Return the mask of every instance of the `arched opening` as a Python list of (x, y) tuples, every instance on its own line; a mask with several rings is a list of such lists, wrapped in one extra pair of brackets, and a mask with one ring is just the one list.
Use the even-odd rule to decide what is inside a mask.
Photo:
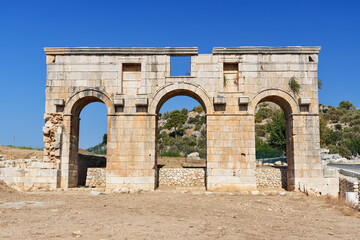
[(265, 96), (256, 105), (255, 112), (255, 131), (256, 163), (256, 176), (257, 188), (281, 188), (286, 190), (293, 185), (294, 167), (293, 144), (293, 132), (292, 107), (286, 100), (278, 96)]
[(69, 187), (105, 188), (106, 186), (107, 138), (108, 129), (107, 118), (108, 108), (101, 99), (93, 96), (87, 96), (76, 101), (71, 110), (71, 126), (69, 172)]
[(164, 95), (159, 101), (156, 107), (156, 165), (156, 188), (185, 188), (192, 187), (205, 189), (206, 185), (206, 108), (204, 102), (198, 95), (191, 91), (187, 90), (174, 90)]

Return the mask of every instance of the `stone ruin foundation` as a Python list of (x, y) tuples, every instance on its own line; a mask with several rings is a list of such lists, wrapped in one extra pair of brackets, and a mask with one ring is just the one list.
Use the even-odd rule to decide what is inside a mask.
[[(323, 194), (337, 194), (339, 190), (339, 180), (334, 172), (321, 167), (320, 150), (317, 72), (319, 47), (256, 47), (214, 48), (212, 54), (198, 54), (198, 48), (88, 48), (45, 48), (47, 68), (44, 138), (44, 159), (31, 163), (15, 163), (17, 167), (5, 165), (0, 168), (0, 178), (12, 186), (41, 186), (49, 189), (64, 188), (73, 188), (86, 183), (83, 172), (82, 161), (78, 154), (80, 112), (88, 103), (101, 102), (107, 106), (108, 131), (106, 166), (98, 175), (105, 176), (105, 188), (110, 190), (117, 188), (140, 189), (152, 190), (156, 188), (157, 174), (157, 142), (156, 138), (158, 114), (161, 107), (171, 97), (185, 95), (193, 98), (199, 102), (205, 110), (207, 139), (205, 177), (206, 189), (210, 191), (239, 191), (256, 190), (255, 123), (255, 107), (262, 102), (274, 102), (284, 110), (286, 120), (287, 158), (288, 168), (286, 173), (287, 189), (305, 191), (313, 189)], [(189, 76), (171, 76), (171, 58), (179, 56), (190, 56), (190, 67)], [(296, 92), (290, 89), (289, 80), (296, 80), (300, 87), (300, 91)]]

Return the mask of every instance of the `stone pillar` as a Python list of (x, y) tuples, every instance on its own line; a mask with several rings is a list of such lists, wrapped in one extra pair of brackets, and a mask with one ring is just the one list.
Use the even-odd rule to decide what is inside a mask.
[(256, 190), (256, 184), (255, 169), (256, 165), (255, 146), (255, 132), (254, 115), (231, 114), (227, 115), (209, 114), (207, 117), (207, 189), (211, 191), (233, 191)]
[(292, 117), (293, 137), (292, 135), (293, 146), (291, 154), (293, 157), (293, 163), (289, 162), (290, 171), (289, 169), (288, 182), (289, 190), (299, 189), (303, 191), (303, 188), (317, 188), (321, 189), (323, 173), (320, 156), (320, 143), (319, 120), (318, 115), (304, 114), (299, 115), (293, 115)]
[(155, 157), (156, 152), (155, 148), (156, 144), (155, 122), (155, 115), (143, 114), (133, 114), (111, 115), (109, 122), (110, 130), (109, 130), (107, 162), (106, 185), (107, 190), (121, 187), (125, 188), (154, 190), (155, 186), (155, 172), (156, 168)]
[(60, 187), (65, 188), (77, 187), (78, 179), (77, 171), (78, 169), (78, 145), (79, 123), (79, 118), (75, 116), (71, 115), (64, 115), (64, 121), (63, 123), (65, 127), (63, 132), (62, 141), (62, 147), (60, 169), (61, 174), (60, 179)]

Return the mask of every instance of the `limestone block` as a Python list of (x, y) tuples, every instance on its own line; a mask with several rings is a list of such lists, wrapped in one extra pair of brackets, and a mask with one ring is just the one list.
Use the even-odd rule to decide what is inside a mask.
[(241, 96), (243, 97), (239, 97), (238, 100), (238, 104), (241, 105), (248, 105), (249, 103), (249, 97), (245, 96)]
[(119, 106), (124, 106), (124, 99), (122, 98), (117, 98), (115, 99), (114, 100), (114, 105)]
[(135, 105), (138, 106), (147, 106), (148, 104), (148, 100), (147, 98), (137, 97), (139, 98), (135, 98)]
[(214, 104), (219, 105), (225, 105), (226, 103), (226, 97), (222, 96), (216, 96), (218, 97), (214, 97), (213, 102), (214, 100)]
[(64, 106), (65, 104), (64, 100), (62, 99), (54, 99), (54, 105), (59, 106)]
[(324, 177), (327, 178), (334, 178), (339, 177), (339, 171), (337, 169), (331, 168), (333, 169), (329, 168), (328, 169), (324, 169)]
[(310, 105), (311, 103), (311, 99), (309, 98), (300, 98), (299, 101), (300, 105)]

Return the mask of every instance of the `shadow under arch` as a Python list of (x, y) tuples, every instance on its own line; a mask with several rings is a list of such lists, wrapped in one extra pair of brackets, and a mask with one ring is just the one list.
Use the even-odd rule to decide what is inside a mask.
[[(156, 155), (155, 160), (156, 158), (155, 167), (156, 165), (155, 174), (155, 189), (159, 188), (159, 177), (158, 156), (158, 131), (158, 127), (159, 113), (161, 108), (165, 102), (174, 97), (181, 96), (187, 96), (192, 98), (199, 102), (203, 108), (205, 112), (205, 124), (206, 122), (206, 114), (209, 110), (212, 111), (210, 101), (205, 92), (197, 90), (196, 92), (188, 89), (180, 88), (182, 89), (174, 89), (168, 92), (164, 91), (157, 95), (162, 97), (157, 100), (152, 102), (151, 113), (156, 115), (155, 141), (155, 151)], [(207, 160), (204, 169), (204, 184), (205, 190), (207, 187), (207, 175), (206, 177), (207, 171), (206, 172), (207, 164)], [(205, 144), (205, 155), (207, 152), (207, 147)], [(206, 140), (205, 143), (206, 145)]]
[[(114, 112), (112, 100), (108, 95), (97, 89), (85, 89), (77, 92), (69, 98), (65, 105), (64, 111), (65, 125), (68, 133), (63, 135), (63, 140), (62, 149), (65, 151), (61, 158), (61, 175), (68, 181), (60, 183), (62, 186), (73, 187), (77, 187), (85, 184), (84, 176), (86, 177), (86, 172), (84, 162), (78, 155), (79, 147), (80, 114), (84, 107), (94, 102), (99, 102), (105, 104), (107, 109), (107, 115), (111, 114)], [(107, 120), (107, 133), (109, 139), (110, 126), (109, 117)]]
[(255, 114), (256, 106), (261, 103), (266, 102), (271, 102), (277, 104), (284, 112), (286, 129), (285, 133), (286, 141), (286, 147), (287, 169), (287, 173), (286, 190), (294, 190), (295, 184), (295, 172), (294, 149), (294, 131), (293, 114), (299, 114), (299, 108), (297, 103), (293, 96), (285, 91), (277, 89), (270, 89), (259, 92), (251, 101), (251, 105), (250, 110), (252, 114)]

